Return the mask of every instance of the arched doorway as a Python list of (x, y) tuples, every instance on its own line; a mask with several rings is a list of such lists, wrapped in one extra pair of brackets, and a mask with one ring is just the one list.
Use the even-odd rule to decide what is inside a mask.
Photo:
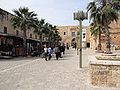
[(71, 41), (71, 45), (74, 49), (76, 46), (76, 38), (73, 38)]

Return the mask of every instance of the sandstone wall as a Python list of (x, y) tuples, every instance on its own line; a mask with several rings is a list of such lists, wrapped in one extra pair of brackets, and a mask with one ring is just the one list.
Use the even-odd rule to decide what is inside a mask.
[[(79, 26), (59, 26), (57, 27), (58, 29), (58, 33), (59, 31), (61, 38), (62, 36), (62, 40), (64, 43), (68, 43), (71, 44), (72, 39), (75, 38), (77, 42), (77, 37), (80, 37), (76, 35), (78, 34), (76, 33), (78, 33), (80, 29), (79, 30)], [(90, 44), (90, 34), (89, 27), (87, 26), (83, 26), (83, 29), (86, 29), (86, 42), (89, 42)], [(71, 33), (74, 32), (75, 32), (76, 36), (73, 37)], [(64, 35), (64, 32), (66, 32), (66, 35)]]
[(113, 87), (120, 87), (120, 62), (111, 62), (113, 61), (109, 62), (111, 61), (105, 61), (107, 62), (103, 61), (95, 62), (95, 60), (93, 64), (93, 62), (93, 60), (90, 64), (89, 69), (89, 76), (90, 84), (95, 85), (93, 86), (98, 86)]
[[(11, 18), (14, 17), (12, 14), (0, 8), (0, 32), (4, 33), (4, 27), (7, 27), (7, 34), (13, 35), (16, 36), (16, 30), (20, 31), (19, 32), (19, 37), (23, 37), (23, 33), (19, 28), (15, 29), (13, 27), (11, 22)], [(32, 39), (35, 39), (35, 35), (36, 35), (33, 31), (33, 29), (31, 29), (26, 32), (27, 36), (27, 38), (30, 38), (30, 34), (32, 34)], [(37, 39), (39, 39), (38, 35), (37, 34)]]

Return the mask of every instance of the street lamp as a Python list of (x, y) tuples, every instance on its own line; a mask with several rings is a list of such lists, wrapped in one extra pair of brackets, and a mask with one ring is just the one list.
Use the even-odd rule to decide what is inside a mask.
[(79, 56), (79, 60), (80, 68), (82, 68), (82, 21), (85, 19), (87, 19), (87, 13), (86, 13), (82, 11), (78, 11), (78, 12), (73, 13), (74, 17), (74, 20), (78, 20), (80, 25), (80, 48), (79, 53), (80, 51)]

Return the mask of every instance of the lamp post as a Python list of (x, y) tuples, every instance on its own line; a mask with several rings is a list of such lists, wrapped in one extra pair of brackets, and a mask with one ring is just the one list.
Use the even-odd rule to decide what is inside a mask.
[(78, 20), (80, 25), (80, 32), (79, 30), (80, 34), (80, 43), (79, 56), (79, 62), (80, 66), (79, 64), (80, 68), (82, 68), (82, 21), (85, 19), (87, 19), (87, 13), (86, 13), (82, 11), (77, 11), (79, 12), (73, 13), (74, 17), (74, 20)]

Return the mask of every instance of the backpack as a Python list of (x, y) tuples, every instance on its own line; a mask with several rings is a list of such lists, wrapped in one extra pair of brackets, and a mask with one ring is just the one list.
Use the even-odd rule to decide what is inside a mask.
[(47, 49), (48, 54), (52, 54), (52, 49), (50, 48)]

